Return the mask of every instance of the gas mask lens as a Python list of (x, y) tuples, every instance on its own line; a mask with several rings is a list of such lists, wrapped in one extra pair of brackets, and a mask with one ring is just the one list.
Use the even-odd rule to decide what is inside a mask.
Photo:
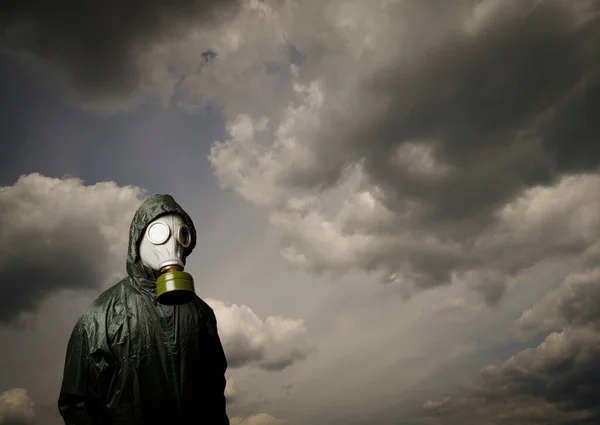
[(187, 225), (181, 225), (178, 229), (176, 235), (177, 242), (183, 247), (187, 249), (190, 245), (191, 241), (191, 235), (190, 230)]
[(153, 244), (158, 245), (165, 243), (168, 239), (170, 235), (170, 228), (164, 223), (159, 221), (151, 224), (148, 228), (147, 234), (148, 238)]

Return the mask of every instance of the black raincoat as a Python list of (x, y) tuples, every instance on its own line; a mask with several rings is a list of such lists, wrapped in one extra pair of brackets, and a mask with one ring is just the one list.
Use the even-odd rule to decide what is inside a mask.
[(169, 195), (153, 195), (144, 201), (134, 216), (130, 229), (127, 265), (128, 276), (101, 294), (76, 323), (68, 344), (62, 385), (58, 402), (58, 409), (67, 425), (139, 425), (188, 425), (229, 425), (224, 394), (227, 363), (217, 331), (217, 324), (213, 310), (198, 297), (188, 304), (177, 306), (167, 306), (157, 303), (155, 294), (156, 280), (153, 271), (142, 264), (139, 255), (138, 246), (146, 226), (159, 216), (170, 213), (182, 214), (191, 231), (192, 241), (184, 256), (187, 257), (196, 244), (196, 232), (190, 217)]

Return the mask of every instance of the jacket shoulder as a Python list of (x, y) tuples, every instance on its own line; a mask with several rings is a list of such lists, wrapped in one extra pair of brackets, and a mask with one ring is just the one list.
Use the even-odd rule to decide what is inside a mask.
[(214, 316), (214, 311), (211, 306), (207, 303), (201, 298), (197, 296), (196, 296), (194, 303), (196, 307), (200, 312), (208, 314)]
[(76, 324), (74, 330), (74, 334), (78, 334), (79, 338), (84, 338), (88, 349), (92, 352), (99, 350), (106, 352), (111, 350), (106, 346), (107, 324), (112, 307), (119, 298), (125, 278), (107, 289), (97, 296), (95, 300), (91, 302), (86, 311), (81, 315)]
[(128, 278), (124, 278), (104, 291), (91, 303), (89, 309), (91, 310), (102, 309), (107, 307), (113, 302), (121, 296), (125, 283)]
[(114, 303), (119, 299), (122, 292), (122, 287), (125, 279), (123, 279), (105, 290), (92, 301), (84, 313), (80, 317), (76, 326), (82, 327), (89, 331), (87, 332), (92, 334), (94, 329), (101, 329), (105, 322), (106, 317)]
[(216, 333), (217, 325), (217, 321), (216, 316), (212, 307), (207, 303), (199, 297), (196, 297), (194, 304), (198, 313), (200, 320), (207, 328), (210, 334), (212, 335)]

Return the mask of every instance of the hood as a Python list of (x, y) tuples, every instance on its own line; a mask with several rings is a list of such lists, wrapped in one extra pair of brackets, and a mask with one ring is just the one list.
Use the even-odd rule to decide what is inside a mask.
[(192, 252), (196, 244), (196, 238), (197, 234), (191, 218), (183, 208), (175, 201), (173, 197), (167, 194), (155, 194), (145, 199), (134, 215), (130, 228), (129, 234), (128, 253), (126, 263), (127, 274), (132, 278), (132, 282), (148, 289), (154, 290), (156, 279), (153, 270), (145, 266), (142, 262), (139, 253), (139, 244), (146, 228), (150, 223), (159, 217), (166, 214), (180, 214), (191, 231), (191, 243), (184, 253), (182, 260), (185, 265), (188, 254)]

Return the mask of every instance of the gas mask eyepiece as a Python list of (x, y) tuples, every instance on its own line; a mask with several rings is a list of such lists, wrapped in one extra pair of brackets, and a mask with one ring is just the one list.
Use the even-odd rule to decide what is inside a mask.
[(184, 251), (191, 245), (191, 231), (181, 216), (176, 214), (170, 214), (159, 217), (148, 225), (140, 244), (140, 255), (142, 263), (159, 274), (156, 284), (157, 302), (168, 305), (178, 305), (192, 301), (195, 297), (194, 283), (191, 275), (183, 271), (185, 266), (183, 262)]

